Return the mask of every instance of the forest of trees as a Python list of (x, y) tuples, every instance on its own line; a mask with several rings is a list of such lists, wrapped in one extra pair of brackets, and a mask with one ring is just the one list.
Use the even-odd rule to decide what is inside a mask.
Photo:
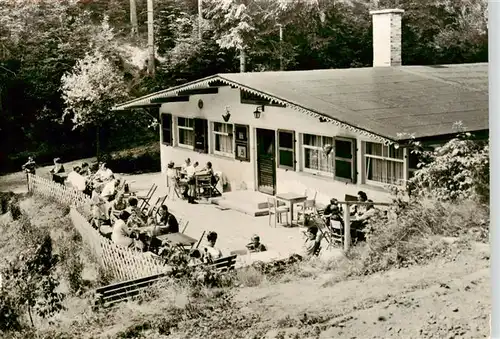
[[(278, 70), (281, 62), (285, 70), (299, 70), (329, 68), (370, 67), (372, 62), (372, 40), (370, 9), (401, 8), (405, 10), (403, 18), (403, 65), (481, 62), (487, 62), (487, 1), (480, 0), (202, 0), (201, 42), (199, 38), (198, 0), (154, 0), (156, 57), (156, 72), (154, 77), (147, 72), (147, 0), (0, 0), (0, 166), (0, 171), (18, 170), (28, 155), (34, 155), (40, 164), (56, 156), (66, 159), (95, 155), (96, 125), (100, 126), (100, 142), (105, 150), (122, 149), (157, 139), (157, 132), (151, 128), (151, 117), (143, 113), (110, 113), (109, 108), (117, 102), (216, 73), (240, 71), (239, 54), (243, 48), (246, 55), (246, 71)], [(137, 32), (131, 22), (131, 2), (136, 4)], [(283, 27), (283, 40), (280, 44), (278, 23)]]

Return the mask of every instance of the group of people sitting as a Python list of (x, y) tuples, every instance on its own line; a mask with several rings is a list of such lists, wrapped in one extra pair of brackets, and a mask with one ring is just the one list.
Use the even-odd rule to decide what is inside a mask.
[(196, 200), (197, 196), (196, 191), (196, 175), (210, 175), (211, 184), (215, 187), (218, 181), (218, 177), (214, 171), (211, 161), (206, 163), (205, 167), (199, 169), (199, 163), (196, 161), (192, 163), (190, 158), (187, 158), (181, 167), (179, 173), (176, 172), (174, 168), (175, 166), (174, 162), (170, 162), (167, 166), (167, 177), (173, 180), (178, 180), (179, 184), (183, 188), (182, 195), (188, 202), (192, 204), (196, 204)]
[[(153, 237), (160, 235), (179, 232), (179, 224), (176, 217), (169, 211), (166, 205), (161, 206), (158, 214), (154, 214), (148, 216), (143, 214), (141, 210), (137, 207), (137, 200), (134, 196), (128, 199), (128, 207), (122, 210), (120, 210), (112, 226), (111, 240), (118, 245), (129, 248), (134, 248), (141, 251), (146, 251), (146, 241), (152, 246), (160, 247), (150, 242)], [(111, 214), (115, 212), (114, 210)]]
[[(349, 212), (350, 216), (351, 234), (353, 239), (360, 241), (364, 240), (364, 235), (363, 231), (370, 220), (377, 213), (377, 209), (375, 208), (372, 200), (368, 199), (367, 194), (363, 191), (359, 191), (357, 194), (357, 200), (363, 204), (352, 204)], [(342, 215), (344, 211), (339, 204), (337, 199), (332, 198), (323, 213), (323, 218), (326, 224), (327, 225), (338, 229), (339, 227), (334, 227), (336, 226), (343, 228), (344, 224)]]

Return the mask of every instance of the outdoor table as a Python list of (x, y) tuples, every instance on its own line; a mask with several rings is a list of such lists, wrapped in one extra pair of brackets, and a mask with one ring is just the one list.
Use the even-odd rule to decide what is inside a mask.
[(289, 192), (290, 193), (285, 193), (277, 194), (276, 197), (277, 199), (285, 201), (289, 203), (290, 207), (290, 224), (292, 227), (293, 223), (293, 219), (294, 213), (293, 209), (295, 204), (303, 202), (308, 199), (306, 195), (300, 194)]
[(162, 241), (162, 243), (164, 242), (168, 242), (173, 245), (187, 246), (191, 246), (197, 242), (197, 239), (195, 239), (184, 234), (179, 232), (175, 233), (171, 233), (157, 236), (156, 238)]

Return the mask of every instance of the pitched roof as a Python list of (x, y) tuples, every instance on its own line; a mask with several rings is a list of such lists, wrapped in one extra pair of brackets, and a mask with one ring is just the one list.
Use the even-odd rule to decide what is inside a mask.
[(395, 141), (408, 138), (398, 134), (403, 133), (413, 134), (417, 138), (454, 133), (452, 126), (455, 121), (462, 121), (468, 131), (488, 130), (488, 63), (435, 66), (409, 66), (298, 71), (232, 73), (220, 74), (139, 98), (117, 106), (116, 110), (150, 102), (154, 98), (175, 95), (178, 91), (188, 88), (201, 86), (218, 80), (277, 101), (306, 112), (330, 118), (336, 123)]

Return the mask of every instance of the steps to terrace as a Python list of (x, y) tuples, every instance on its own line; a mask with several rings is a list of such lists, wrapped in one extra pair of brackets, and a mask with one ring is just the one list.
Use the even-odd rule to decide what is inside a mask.
[(211, 200), (213, 204), (215, 204), (224, 209), (230, 209), (253, 216), (264, 216), (268, 215), (268, 210), (267, 199), (271, 196), (255, 191), (243, 190), (241, 191), (236, 191), (224, 193), (221, 197), (212, 198)]

